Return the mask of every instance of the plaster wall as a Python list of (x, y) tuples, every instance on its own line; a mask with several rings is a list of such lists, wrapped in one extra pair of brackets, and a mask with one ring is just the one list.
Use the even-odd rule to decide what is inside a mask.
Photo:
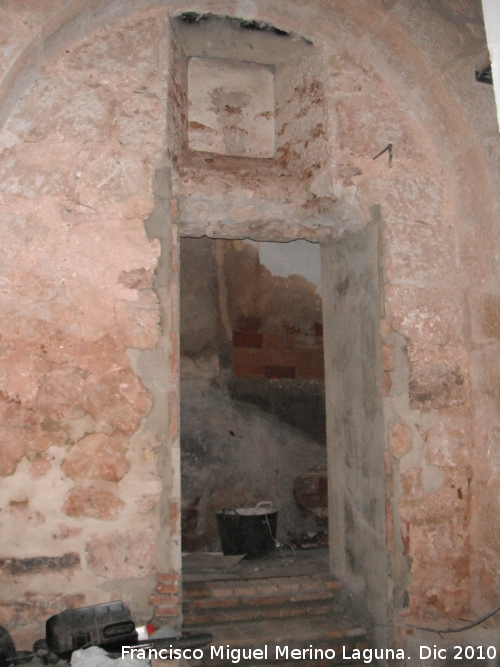
[(261, 65), (253, 63), (237, 63), (218, 59), (202, 58), (190, 58), (188, 65), (188, 142), (191, 150), (214, 152), (218, 154), (264, 158), (274, 157), (275, 130), (274, 125), (274, 76), (272, 70)]
[[(4, 535), (1, 623), (35, 637), (49, 612), (123, 595), (146, 617), (156, 569), (173, 579), (164, 583), (163, 611), (176, 609), (175, 577), (179, 569), (177, 365), (177, 230), (167, 224), (173, 218), (183, 234), (259, 240), (306, 239), (325, 242), (366, 227), (373, 203), (381, 206), (385, 304), (380, 326), (385, 439), (392, 444), (386, 471), (387, 493), (388, 613), (398, 642), (404, 642), (409, 619), (439, 624), (444, 617), (483, 613), (499, 599), (498, 423), (499, 281), (497, 221), (500, 154), (496, 111), (492, 88), (475, 82), (472, 74), (488, 57), (480, 2), (412, 2), (300, 2), (194, 3), (192, 10), (266, 21), (291, 35), (304, 35), (317, 51), (323, 93), (329, 176), (319, 182), (290, 165), (242, 158), (182, 154), (187, 136), (185, 47), (174, 38), (164, 16), (185, 10), (182, 2), (157, 2), (151, 15), (148, 2), (29, 2), (1, 4), (0, 115), (5, 122), (0, 137), (3, 253), (2, 348), (2, 531)], [(141, 363), (154, 347), (171, 361), (164, 375), (154, 356), (147, 373)], [(159, 264), (159, 231), (145, 233), (144, 219), (161, 227), (164, 264)], [(153, 271), (163, 265), (163, 295), (151, 288)], [(150, 414), (162, 415), (167, 432), (144, 419)], [(386, 154), (372, 158), (392, 142), (392, 168)], [(169, 159), (175, 164), (170, 186)]]
[(387, 589), (388, 583), (385, 505), (386, 501), (384, 459), (384, 419), (380, 389), (382, 373), (381, 352), (378, 325), (380, 313), (379, 231), (381, 222), (375, 209), (371, 224), (362, 232), (346, 234), (343, 239), (322, 246), (322, 265), (324, 289), (324, 323), (328, 333), (325, 339), (325, 370), (327, 405), (330, 541), (330, 555), (331, 569), (342, 581), (346, 581), (354, 599), (361, 609), (368, 609), (374, 625), (373, 633), (376, 646), (383, 648), (393, 639), (387, 633)]

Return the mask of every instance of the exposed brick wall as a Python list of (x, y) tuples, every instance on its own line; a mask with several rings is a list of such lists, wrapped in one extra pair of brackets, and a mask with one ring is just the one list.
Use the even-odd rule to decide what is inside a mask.
[(153, 620), (159, 627), (163, 624), (169, 624), (175, 626), (179, 626), (181, 622), (181, 610), (179, 580), (179, 574), (175, 572), (170, 573), (156, 573), (157, 583), (155, 593), (149, 599), (150, 604), (153, 605)]
[(240, 318), (238, 330), (233, 331), (233, 350), (232, 354), (234, 374), (238, 377), (264, 377), (269, 379), (294, 378), (320, 379), (324, 377), (323, 340), (322, 325), (316, 321), (312, 323), (309, 331), (304, 331), (299, 327), (284, 322), (279, 333), (266, 333), (244, 330), (245, 320)]
[(255, 255), (255, 249), (247, 244), (234, 245), (230, 242), (225, 243), (225, 272), (228, 289), (228, 302), (230, 317), (233, 325), (232, 338), (232, 360), (234, 375), (239, 378), (293, 379), (324, 379), (323, 343), (323, 328), (321, 320), (321, 300), (310, 286), (308, 290), (301, 281), (274, 276), (260, 263)]

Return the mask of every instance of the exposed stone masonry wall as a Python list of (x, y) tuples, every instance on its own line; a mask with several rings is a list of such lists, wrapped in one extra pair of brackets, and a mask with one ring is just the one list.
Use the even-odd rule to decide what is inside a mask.
[[(401, 586), (399, 605), (408, 605), (412, 612), (436, 617), (458, 613), (467, 605), (470, 594), (470, 545), (468, 540), (471, 502), (469, 463), (452, 450), (443, 438), (445, 431), (453, 429), (460, 448), (472, 448), (472, 439), (461, 429), (470, 400), (470, 385), (463, 318), (459, 316), (463, 277), (456, 253), (458, 231), (456, 213), (450, 206), (451, 195), (442, 164), (428, 129), (407, 114), (404, 101), (365, 68), (351, 70), (349, 80), (360, 82), (357, 88), (333, 93), (336, 100), (338, 149), (337, 158), (338, 188), (348, 192), (355, 187), (364, 200), (380, 203), (384, 222), (386, 314), (382, 324), (384, 374), (382, 392), (386, 399), (387, 424), (392, 440), (390, 455), (394, 474), (390, 496), (402, 486), (401, 503), (395, 508), (398, 528), (393, 546), (396, 572), (396, 591)], [(390, 169), (388, 152), (374, 161), (373, 157), (389, 143), (393, 144), (395, 158)], [(337, 53), (331, 62), (336, 71), (345, 65), (356, 68), (355, 63), (340, 59)], [(447, 449), (447, 457), (437, 455), (436, 448)], [(391, 329), (404, 337), (391, 338)], [(413, 558), (411, 572), (405, 558)], [(394, 340), (399, 340), (398, 352), (394, 350)], [(403, 369), (409, 367), (409, 378)]]
[(2, 352), (0, 360), (0, 407), (2, 414), (0, 462), (3, 552), (10, 558), (2, 569), (2, 597), (0, 623), (29, 631), (49, 615), (66, 607), (122, 598), (133, 607), (136, 620), (148, 620), (152, 613), (146, 597), (154, 591), (160, 484), (155, 464), (160, 441), (140, 422), (151, 410), (153, 399), (131, 367), (126, 348), (153, 348), (160, 338), (158, 301), (151, 285), (160, 249), (157, 241), (147, 239), (143, 221), (153, 208), (153, 171), (165, 155), (164, 73), (160, 67), (163, 17), (148, 13), (91, 35), (81, 44), (70, 47), (59, 61), (49, 68), (19, 103), (0, 136), (0, 197), (2, 208)]

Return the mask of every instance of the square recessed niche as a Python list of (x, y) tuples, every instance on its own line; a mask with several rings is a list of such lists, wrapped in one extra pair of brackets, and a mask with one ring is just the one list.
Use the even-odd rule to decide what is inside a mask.
[(247, 62), (191, 57), (188, 62), (188, 143), (191, 150), (209, 152), (223, 155), (259, 158), (274, 158), (275, 151), (274, 73), (271, 67)]

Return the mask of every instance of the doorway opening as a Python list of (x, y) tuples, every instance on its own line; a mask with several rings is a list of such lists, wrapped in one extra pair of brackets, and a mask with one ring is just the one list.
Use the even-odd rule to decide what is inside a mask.
[[(318, 531), (318, 521), (329, 518), (329, 573), (339, 579), (359, 606), (369, 610), (379, 647), (385, 644), (387, 609), (387, 565), (384, 449), (386, 438), (381, 392), (380, 318), (384, 320), (381, 263), (381, 223), (379, 207), (372, 207), (370, 220), (360, 219), (363, 210), (333, 189), (332, 149), (322, 51), (306, 39), (261, 22), (190, 13), (173, 18), (169, 60), (172, 74), (167, 107), (174, 172), (172, 188), (181, 243), (181, 477), (183, 549), (190, 552), (210, 551), (220, 545), (214, 513), (226, 506), (248, 507), (269, 499), (279, 508), (277, 541), (289, 542), (297, 533)], [(247, 238), (281, 248), (309, 241), (317, 245), (323, 292), (320, 300), (315, 283), (294, 268), (287, 276), (273, 272), (274, 260)], [(275, 300), (278, 311), (266, 310), (272, 301), (267, 286), (282, 280), (290, 283), (283, 296), (311, 285), (317, 316), (293, 302)], [(294, 484), (301, 474), (306, 492), (313, 489), (321, 501), (300, 508)], [(299, 375), (305, 368), (321, 369), (325, 379)], [(310, 390), (325, 381), (321, 402), (322, 420), (315, 411), (321, 392)], [(182, 578), (186, 605), (188, 572), (183, 559)], [(237, 609), (240, 618), (249, 619), (242, 599)], [(301, 345), (309, 355), (307, 365), (298, 358)], [(326, 437), (317, 435), (326, 412)], [(309, 384), (308, 402), (297, 387)], [(276, 349), (265, 346), (274, 334)], [(323, 302), (325, 336), (322, 331), (321, 298)], [(293, 340), (298, 357), (290, 358)], [(262, 609), (255, 609), (256, 618), (264, 618)], [(287, 500), (277, 492), (287, 487)], [(272, 613), (285, 613), (277, 606)]]
[(283, 243), (201, 238), (181, 238), (181, 447), (182, 547), (184, 552), (213, 552), (221, 549), (215, 513), (223, 508), (253, 507), (260, 501), (271, 501), (278, 511), (277, 556), (292, 556), (295, 549), (328, 548), (328, 504), (320, 245), (304, 241)]

